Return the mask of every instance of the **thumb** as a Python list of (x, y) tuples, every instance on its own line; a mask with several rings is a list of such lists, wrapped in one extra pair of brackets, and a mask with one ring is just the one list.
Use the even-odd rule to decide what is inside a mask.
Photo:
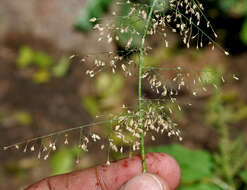
[(164, 180), (157, 176), (152, 174), (146, 173), (139, 175), (134, 177), (131, 179), (125, 184), (119, 189), (121, 190), (168, 190), (170, 189), (168, 185)]

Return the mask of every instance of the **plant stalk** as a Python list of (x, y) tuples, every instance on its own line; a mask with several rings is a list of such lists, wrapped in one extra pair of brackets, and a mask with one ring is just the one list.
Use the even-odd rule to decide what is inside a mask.
[(144, 51), (144, 47), (147, 33), (150, 23), (152, 16), (153, 11), (157, 0), (153, 0), (153, 2), (149, 12), (148, 17), (146, 21), (144, 32), (142, 39), (142, 41), (141, 46), (139, 50), (140, 52), (138, 70), (138, 102), (139, 118), (141, 122), (139, 123), (141, 123), (140, 127), (142, 130), (140, 141), (141, 147), (142, 168), (142, 172), (145, 173), (146, 171), (146, 165), (145, 152), (144, 137), (144, 133), (142, 121), (143, 118), (142, 113), (142, 70)]

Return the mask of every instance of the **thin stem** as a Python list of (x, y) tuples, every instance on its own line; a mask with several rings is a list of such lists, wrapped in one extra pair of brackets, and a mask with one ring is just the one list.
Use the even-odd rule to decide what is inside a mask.
[[(150, 9), (146, 23), (141, 45), (140, 50), (139, 62), (138, 69), (138, 108), (140, 115), (140, 121), (142, 122), (143, 117), (142, 112), (142, 69), (143, 61), (144, 49), (145, 41), (147, 33), (151, 19), (155, 4), (156, 4), (157, 0), (153, 0), (153, 3)], [(141, 123), (140, 127), (142, 130), (140, 141), (141, 145), (141, 150), (142, 166), (142, 170), (144, 174), (146, 171), (146, 165), (145, 152), (144, 139), (143, 124)]]
[(6, 146), (0, 149), (6, 150), (10, 148), (17, 146), (15, 145), (20, 145), (36, 141), (37, 140), (38, 140), (51, 137), (62, 134), (67, 133), (71, 131), (72, 131), (85, 128), (87, 127), (91, 127), (96, 125), (108, 123), (114, 121), (118, 119), (112, 119), (110, 120), (106, 120), (93, 123), (83, 125), (71, 128), (65, 129), (66, 130), (57, 131), (50, 133), (46, 135), (41, 136), (30, 139), (27, 139), (23, 141), (7, 146)]

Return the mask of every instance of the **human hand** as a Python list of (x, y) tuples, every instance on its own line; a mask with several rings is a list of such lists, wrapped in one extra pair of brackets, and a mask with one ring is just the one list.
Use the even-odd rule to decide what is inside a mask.
[(166, 154), (160, 153), (148, 153), (146, 155), (147, 173), (142, 174), (141, 157), (139, 156), (129, 158), (115, 162), (111, 163), (109, 166), (107, 165), (96, 166), (96, 167), (57, 176), (50, 177), (42, 180), (26, 189), (27, 190), (120, 190), (173, 190), (179, 185), (180, 179), (181, 174), (180, 169), (176, 161), (170, 156)]

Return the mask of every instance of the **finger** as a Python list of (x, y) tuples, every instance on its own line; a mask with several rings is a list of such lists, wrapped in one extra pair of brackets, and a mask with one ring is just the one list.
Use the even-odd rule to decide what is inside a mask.
[[(130, 158), (126, 159), (115, 162), (108, 166), (106, 165), (99, 166), (85, 170), (48, 178), (45, 179), (33, 185), (25, 190), (90, 190), (116, 190), (127, 181), (137, 175), (142, 174), (141, 160), (140, 156)], [(147, 172), (153, 174), (157, 175), (164, 179), (167, 183), (171, 189), (175, 189), (179, 183), (181, 174), (180, 169), (176, 161), (170, 156), (166, 154), (160, 153), (150, 153), (146, 155)]]
[(158, 176), (152, 174), (146, 173), (144, 174), (143, 174), (136, 176), (128, 181), (120, 190), (168, 190), (170, 189), (166, 182), (163, 180)]

